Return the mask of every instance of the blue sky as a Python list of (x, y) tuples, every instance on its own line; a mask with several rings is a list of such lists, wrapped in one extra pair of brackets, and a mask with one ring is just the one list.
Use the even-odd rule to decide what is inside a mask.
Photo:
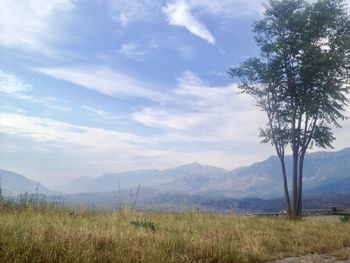
[[(248, 97), (238, 94), (237, 85), (226, 73), (228, 68), (258, 53), (251, 30), (252, 21), (261, 18), (263, 7), (259, 0), (224, 0), (220, 1), (200, 0), (141, 0), (137, 1), (115, 0), (28, 0), (24, 1), (2, 0), (0, 7), (0, 168), (15, 171), (53, 187), (82, 176), (97, 176), (103, 173), (148, 168), (162, 169), (186, 163), (197, 162), (231, 169), (263, 159), (273, 154), (273, 147), (259, 143), (258, 128), (266, 122), (264, 114), (254, 107), (254, 102)], [(335, 130), (337, 141), (334, 148), (339, 149), (349, 146), (347, 130), (350, 126), (348, 121), (343, 123), (344, 129)]]

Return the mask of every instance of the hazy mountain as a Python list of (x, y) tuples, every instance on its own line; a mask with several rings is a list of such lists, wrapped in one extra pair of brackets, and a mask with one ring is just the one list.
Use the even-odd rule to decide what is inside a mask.
[(66, 193), (93, 192), (100, 192), (119, 191), (119, 188), (123, 189), (130, 188), (137, 188), (139, 185), (143, 188), (155, 187), (156, 185), (158, 191), (186, 192), (190, 190), (194, 191), (204, 185), (208, 184), (210, 178), (229, 173), (226, 170), (214, 167), (201, 165), (197, 163), (193, 163), (188, 165), (182, 165), (178, 167), (161, 171), (152, 169), (117, 173), (108, 173), (94, 179), (79, 178), (71, 183), (61, 188), (60, 190)]
[[(136, 189), (139, 184), (144, 189), (151, 190), (158, 193), (168, 193), (200, 195), (221, 196), (236, 198), (256, 197), (265, 198), (278, 197), (282, 195), (282, 182), (279, 163), (277, 157), (271, 157), (264, 161), (252, 164), (251, 166), (238, 168), (231, 171), (215, 167), (202, 165), (195, 163), (180, 166), (175, 168), (164, 170), (142, 170), (120, 173), (111, 173), (103, 175), (95, 179), (79, 179), (66, 186), (62, 191), (73, 193), (86, 192), (117, 192), (119, 188), (124, 189)], [(304, 191), (308, 193), (327, 193), (350, 194), (350, 148), (337, 152), (319, 152), (308, 154), (306, 158), (304, 170)], [(286, 157), (287, 168), (290, 172), (291, 157)]]
[[(59, 188), (64, 192), (67, 193), (75, 192), (77, 188), (78, 189), (87, 189), (94, 179), (93, 177), (86, 176), (82, 176)], [(79, 190), (78, 192), (80, 192)]]
[[(282, 180), (280, 172), (280, 165), (277, 157), (271, 157), (262, 162), (256, 163), (248, 167), (233, 170), (225, 178), (221, 178), (211, 185), (208, 186), (208, 192), (220, 193), (232, 197), (257, 197), (268, 198), (282, 196)], [(304, 191), (310, 193), (327, 193), (350, 194), (350, 189), (349, 185), (350, 177), (350, 147), (341, 151), (335, 152), (319, 152), (307, 154), (304, 167)], [(291, 166), (292, 160), (291, 156), (287, 156), (286, 161), (287, 172), (291, 173)], [(291, 181), (288, 185), (291, 186)]]
[[(117, 173), (108, 173), (96, 178), (86, 176), (78, 178), (60, 189), (67, 194), (58, 195), (39, 184), (39, 193), (56, 196), (48, 197), (48, 201), (62, 203), (66, 205), (114, 208), (126, 205), (130, 206), (136, 203), (139, 208), (148, 209), (164, 209), (177, 210), (200, 207), (207, 210), (227, 212), (234, 211), (277, 211), (283, 209), (284, 203), (282, 196), (282, 181), (278, 159), (272, 156), (264, 161), (252, 164), (251, 166), (238, 168), (231, 171), (215, 167), (194, 163), (164, 170), (142, 170)], [(350, 199), (350, 148), (337, 152), (318, 152), (307, 155), (304, 169), (305, 177), (304, 182), (305, 208), (322, 208), (332, 205), (349, 205)], [(0, 170), (0, 175), (3, 192), (8, 195), (18, 195), (26, 192), (35, 193), (39, 183), (12, 172)], [(287, 168), (290, 172), (291, 157), (287, 157)], [(141, 189), (137, 191), (139, 184)]]
[(44, 194), (48, 194), (52, 193), (51, 191), (44, 186), (38, 182), (33, 181), (19, 174), (12, 172), (0, 169), (1, 186), (4, 195), (16, 195), (23, 194), (27, 192), (30, 193), (34, 193), (37, 191), (40, 193)]

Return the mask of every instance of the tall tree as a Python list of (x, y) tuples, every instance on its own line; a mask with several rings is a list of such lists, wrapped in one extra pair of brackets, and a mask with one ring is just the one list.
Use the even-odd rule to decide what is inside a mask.
[[(340, 127), (339, 121), (346, 118), (344, 112), (349, 102), (350, 38), (350, 19), (343, 0), (318, 0), (312, 3), (302, 0), (270, 0), (266, 6), (264, 17), (259, 21), (254, 23), (253, 31), (255, 35), (256, 42), (261, 52), (260, 57), (248, 59), (237, 67), (230, 68), (229, 73), (233, 78), (238, 77), (240, 81), (239, 87), (241, 91), (254, 97), (258, 105), (267, 115), (268, 122), (265, 128), (259, 130), (264, 143), (270, 142), (274, 145), (281, 167), (286, 205), (289, 216), (294, 217), (300, 216), (302, 211), (302, 199), (303, 167), (306, 152), (314, 146), (323, 148), (332, 147), (332, 143), (335, 139), (332, 132), (332, 126)], [(291, 189), (288, 185), (288, 177), (285, 164), (285, 150), (290, 145), (293, 159)], [(292, 193), (292, 200), (290, 196), (289, 189)]]

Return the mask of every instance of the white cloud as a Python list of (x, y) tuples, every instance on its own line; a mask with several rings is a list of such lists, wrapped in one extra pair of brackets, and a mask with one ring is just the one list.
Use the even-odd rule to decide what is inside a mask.
[(9, 74), (4, 71), (0, 69), (0, 92), (3, 92), (7, 94), (15, 94), (24, 92), (32, 89), (32, 86), (24, 82), (15, 76), (11, 74)]
[(68, 111), (72, 109), (60, 105), (56, 105), (59, 99), (52, 97), (40, 97), (31, 95), (30, 92), (34, 89), (33, 85), (27, 83), (22, 80), (16, 76), (10, 73), (0, 70), (0, 91), (7, 95), (19, 100), (23, 100), (43, 106), (46, 108), (52, 109), (58, 111)]
[(146, 52), (147, 51), (139, 46), (141, 45), (134, 43), (125, 43), (127, 44), (123, 44), (119, 51), (119, 53), (123, 54), (124, 55), (133, 57), (137, 58), (141, 58), (145, 56)]
[(152, 89), (152, 85), (148, 83), (140, 81), (122, 72), (104, 67), (91, 67), (78, 66), (74, 67), (54, 68), (35, 68), (34, 70), (45, 74), (57, 79), (63, 80), (100, 93), (103, 94), (114, 97), (129, 96), (146, 98), (157, 101), (165, 99), (164, 95)]
[(142, 45), (138, 43), (131, 42), (122, 44), (121, 48), (119, 49), (119, 53), (135, 60), (140, 61), (144, 61), (145, 59), (152, 49), (156, 49), (160, 47), (159, 46), (157, 42), (153, 40), (149, 43), (143, 43)]
[(4, 133), (29, 137), (34, 140), (40, 142), (47, 142), (52, 141), (77, 145), (84, 147), (90, 147), (101, 150), (112, 147), (126, 147), (130, 142), (130, 148), (132, 143), (142, 143), (147, 142), (145, 139), (139, 136), (131, 134), (97, 128), (93, 128), (84, 126), (79, 126), (47, 118), (31, 117), (18, 114), (4, 113), (0, 113), (0, 131)]
[(52, 41), (58, 41), (62, 38), (57, 26), (58, 24), (65, 20), (63, 14), (73, 9), (74, 5), (72, 0), (53, 0), (49, 1), (45, 0), (30, 0), (24, 1), (2, 0), (0, 3), (0, 45), (12, 48), (17, 48), (50, 54), (51, 55), (53, 53), (51, 45)]
[(136, 1), (124, 0), (109, 0), (109, 4), (112, 17), (114, 19), (120, 23), (124, 26), (126, 26), (132, 22), (136, 21), (143, 20), (154, 17), (155, 13), (160, 10), (160, 0), (140, 0)]
[(204, 141), (214, 143), (221, 143), (228, 142), (234, 144), (245, 142), (254, 142), (259, 143), (258, 132), (257, 127), (265, 125), (265, 115), (252, 105), (255, 103), (246, 95), (238, 94), (238, 90), (235, 84), (219, 87), (213, 87), (208, 85), (195, 74), (189, 71), (185, 71), (178, 79), (178, 86), (173, 92), (173, 102), (164, 104), (153, 108), (148, 107), (134, 113), (133, 116), (135, 120), (145, 125), (162, 129), (168, 133), (172, 134), (172, 138), (177, 139), (186, 137), (190, 138), (194, 141)]
[(133, 113), (133, 116), (135, 120), (148, 126), (159, 128), (168, 128), (178, 130), (187, 130), (194, 126), (202, 121), (202, 116), (199, 114), (184, 114), (174, 109), (173, 112), (170, 112), (161, 108), (146, 108), (141, 111)]
[(184, 27), (193, 34), (205, 40), (211, 44), (215, 44), (215, 38), (202, 22), (196, 17), (191, 13), (191, 6), (185, 1), (180, 0), (175, 3), (166, 5), (162, 10), (166, 14), (169, 24), (177, 26), (182, 26)]
[(119, 120), (127, 118), (127, 116), (118, 116), (111, 114), (110, 114), (103, 110), (90, 107), (86, 105), (82, 105), (81, 108), (82, 109), (83, 109), (98, 116), (108, 120)]

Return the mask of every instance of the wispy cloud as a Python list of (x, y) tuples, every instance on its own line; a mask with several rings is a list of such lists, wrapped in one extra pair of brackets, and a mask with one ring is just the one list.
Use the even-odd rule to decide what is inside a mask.
[(34, 68), (34, 70), (50, 76), (57, 79), (66, 81), (85, 88), (113, 97), (118, 97), (129, 96), (146, 98), (157, 101), (161, 101), (165, 99), (165, 95), (152, 88), (153, 85), (149, 83), (140, 81), (125, 73), (105, 67), (99, 66), (90, 67), (82, 66), (76, 66), (74, 67), (50, 68)]
[(204, 120), (202, 115), (200, 114), (188, 113), (184, 114), (180, 111), (173, 109), (171, 113), (171, 111), (160, 108), (146, 108), (141, 111), (133, 113), (133, 116), (135, 120), (148, 126), (159, 128), (171, 129), (178, 130), (187, 130)]
[(253, 106), (254, 102), (247, 96), (238, 94), (238, 90), (235, 84), (218, 87), (208, 85), (194, 73), (190, 71), (185, 71), (178, 79), (178, 86), (173, 92), (173, 103), (168, 103), (161, 106), (157, 106), (152, 108), (148, 107), (134, 113), (133, 115), (134, 119), (145, 125), (161, 129), (172, 135), (189, 137), (194, 141), (200, 141), (220, 143), (233, 143), (250, 142), (255, 141), (257, 145), (259, 141), (257, 128), (265, 124), (265, 119), (263, 113)]
[(117, 116), (113, 114), (107, 113), (106, 111), (87, 106), (88, 105), (83, 105), (82, 104), (81, 109), (83, 109), (98, 116), (108, 120), (118, 120), (125, 119), (128, 117), (126, 116)]
[(119, 49), (119, 53), (135, 60), (140, 61), (144, 61), (149, 54), (151, 50), (153, 50), (159, 48), (159, 46), (156, 41), (153, 40), (149, 43), (143, 43), (141, 44), (133, 42), (127, 43), (122, 44), (121, 48)]
[(26, 83), (20, 79), (15, 76), (4, 71), (0, 69), (0, 92), (3, 92), (7, 94), (16, 94), (28, 91), (32, 89), (32, 85)]
[(124, 26), (126, 26), (132, 22), (137, 21), (148, 19), (154, 17), (155, 13), (160, 10), (161, 1), (157, 0), (140, 0), (136, 1), (124, 0), (109, 0), (109, 4), (112, 17), (114, 19), (120, 23)]
[(212, 34), (200, 20), (191, 13), (191, 7), (186, 1), (180, 0), (172, 4), (168, 4), (161, 10), (166, 14), (169, 24), (176, 26), (180, 26), (184, 27), (193, 34), (205, 40), (211, 44), (215, 44), (215, 39)]
[(29, 137), (36, 141), (43, 142), (47, 142), (52, 141), (71, 144), (74, 145), (79, 145), (83, 147), (91, 147), (103, 150), (104, 148), (124, 146), (129, 143), (131, 144), (136, 143), (144, 143), (148, 141), (144, 138), (136, 135), (98, 128), (94, 128), (83, 126), (79, 126), (47, 118), (33, 117), (25, 116), (18, 114), (0, 113), (0, 130), (5, 133)]
[(57, 105), (58, 99), (54, 97), (43, 97), (33, 96), (31, 93), (34, 88), (34, 86), (26, 82), (14, 75), (10, 73), (4, 71), (0, 69), (0, 92), (4, 93), (7, 95), (19, 100), (23, 100), (28, 101), (35, 104), (38, 104), (47, 108), (62, 112), (63, 111), (68, 111), (72, 109), (61, 105)]
[(12, 48), (18, 48), (26, 50), (30, 50), (51, 55), (53, 52), (51, 45), (54, 41), (59, 41), (62, 36), (61, 35), (57, 28), (58, 23), (62, 23), (63, 19), (62, 14), (71, 11), (74, 7), (73, 0), (56, 0), (52, 1), (38, 0), (18, 1), (6, 0), (2, 0), (0, 4), (0, 15), (1, 19), (0, 36), (0, 45)]
[(140, 47), (140, 45), (135, 43), (125, 43), (127, 44), (123, 44), (120, 49), (119, 52), (120, 53), (127, 56), (132, 57), (138, 60), (142, 59), (146, 54), (146, 49)]

